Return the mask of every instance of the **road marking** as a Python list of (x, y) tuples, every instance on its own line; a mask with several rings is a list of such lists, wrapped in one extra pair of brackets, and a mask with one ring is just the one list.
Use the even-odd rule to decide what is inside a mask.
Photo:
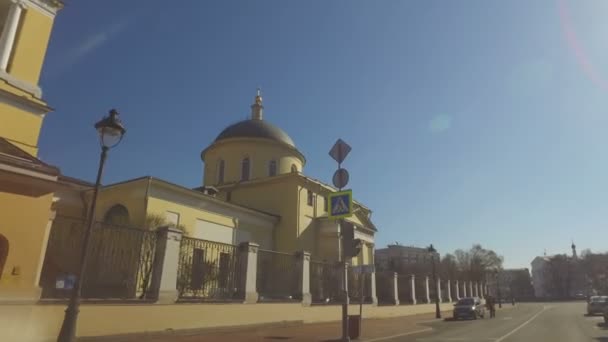
[(529, 319), (508, 333), (502, 336), (495, 340), (495, 342), (500, 342), (504, 340), (525, 326), (531, 322), (535, 319), (542, 313), (546, 310), (550, 308), (551, 307), (544, 306), (541, 310)]
[(431, 328), (425, 328), (413, 331), (394, 335), (376, 338), (370, 339), (365, 340), (365, 342), (372, 342), (386, 340), (404, 336), (420, 333), (431, 331), (434, 330)]

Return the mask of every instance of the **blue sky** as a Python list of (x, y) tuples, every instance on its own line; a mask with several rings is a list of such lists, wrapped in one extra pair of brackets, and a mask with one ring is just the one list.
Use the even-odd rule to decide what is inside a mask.
[(391, 242), (419, 245), (434, 243), (443, 254), (478, 242), (504, 256), (507, 267), (527, 267), (535, 255), (568, 252), (571, 237), (581, 249), (605, 250), (604, 234), (608, 218), (608, 133), (608, 47), (606, 43), (608, 2), (600, 0), (580, 2), (538, 1), (320, 1), (145, 1), (70, 1), (57, 18), (41, 82), (46, 100), (57, 110), (47, 116), (41, 138), (41, 158), (60, 167), (65, 174), (92, 181), (96, 172), (99, 149), (92, 124), (116, 106), (129, 130), (122, 144), (111, 152), (104, 179), (106, 184), (147, 174), (192, 187), (201, 185), (202, 165), (199, 154), (225, 126), (247, 117), (257, 85), (264, 90), (265, 118), (285, 129), (309, 160), (304, 173), (329, 183), (336, 165), (326, 153), (339, 136), (354, 147), (344, 166), (349, 169), (355, 197), (373, 209), (373, 219), (378, 227), (377, 248)]

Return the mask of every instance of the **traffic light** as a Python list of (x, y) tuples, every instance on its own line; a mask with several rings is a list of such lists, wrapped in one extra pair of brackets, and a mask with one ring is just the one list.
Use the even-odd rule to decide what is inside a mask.
[(354, 238), (354, 232), (355, 228), (353, 224), (346, 221), (342, 221), (340, 225), (342, 240), (342, 244), (344, 251), (344, 257), (347, 259), (357, 256), (361, 251), (362, 245), (362, 240)]

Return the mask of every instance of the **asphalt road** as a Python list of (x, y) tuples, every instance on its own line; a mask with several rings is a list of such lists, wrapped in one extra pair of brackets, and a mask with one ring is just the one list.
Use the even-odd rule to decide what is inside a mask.
[(447, 321), (428, 323), (434, 329), (428, 332), (382, 339), (382, 341), (405, 342), (456, 342), (460, 341), (485, 342), (558, 342), (600, 341), (608, 342), (608, 326), (604, 326), (602, 316), (589, 317), (585, 316), (586, 303), (582, 302), (572, 302), (570, 303), (533, 303), (519, 304), (514, 307), (505, 306), (503, 310), (497, 310), (497, 316), (493, 319), (488, 318), (466, 321)]

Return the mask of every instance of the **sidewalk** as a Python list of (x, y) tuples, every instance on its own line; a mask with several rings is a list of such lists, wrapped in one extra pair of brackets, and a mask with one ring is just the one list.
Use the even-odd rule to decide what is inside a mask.
[[(164, 333), (156, 335), (120, 337), (112, 338), (106, 337), (98, 341), (126, 342), (138, 341), (155, 342), (205, 342), (220, 341), (267, 342), (275, 340), (302, 341), (338, 341), (341, 335), (341, 321), (334, 322), (303, 324), (297, 323), (251, 328), (236, 328), (236, 331), (210, 331)], [(430, 328), (419, 324), (434, 320), (434, 314), (415, 315), (382, 319), (364, 318), (362, 324), (362, 335), (359, 341), (380, 341), (384, 338), (429, 331)], [(444, 312), (442, 317), (448, 317), (450, 313)]]

